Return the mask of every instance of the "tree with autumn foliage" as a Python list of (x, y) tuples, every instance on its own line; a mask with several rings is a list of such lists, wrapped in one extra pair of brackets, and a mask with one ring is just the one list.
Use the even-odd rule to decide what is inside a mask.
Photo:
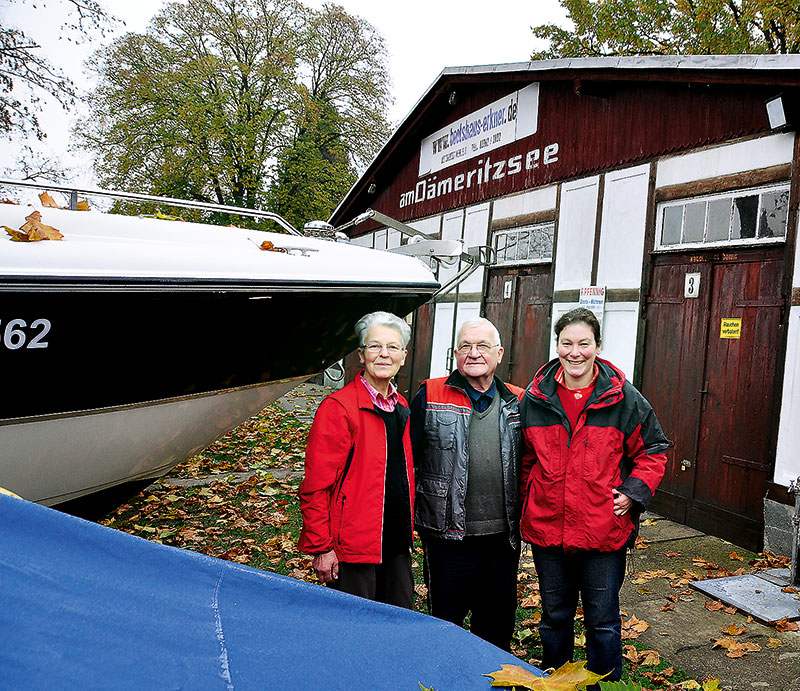
[[(291, 184), (290, 174), (324, 186), (328, 196), (319, 215), (328, 216), (341, 195), (341, 184), (331, 193), (329, 181), (351, 181), (355, 164), (372, 154), (388, 131), (384, 116), (388, 103), (383, 39), (366, 23), (348, 16), (339, 6), (327, 5), (317, 13), (292, 0), (188, 0), (165, 5), (144, 33), (128, 33), (97, 55), (93, 63), (100, 81), (90, 98), (91, 114), (75, 130), (96, 156), (97, 175), (106, 187), (250, 208), (265, 207), (268, 201), (270, 184)], [(330, 27), (346, 24), (349, 28), (341, 43), (330, 32)], [(298, 197), (288, 193), (271, 197), (272, 201)], [(361, 55), (350, 55), (355, 46), (367, 46)], [(284, 174), (273, 175), (276, 162)], [(325, 163), (314, 181), (320, 161)]]
[(532, 59), (539, 59), (597, 56), (688, 54), (795, 53), (800, 51), (800, 4), (795, 0), (560, 0), (572, 25), (569, 30), (554, 24), (545, 24), (532, 27), (534, 37), (547, 41), (548, 47), (532, 54)]
[(326, 219), (357, 179), (357, 171), (367, 165), (390, 134), (389, 124), (384, 114), (390, 103), (389, 84), (386, 67), (387, 54), (383, 41), (372, 26), (335, 5), (327, 5), (319, 12), (309, 11), (305, 38), (300, 49), (300, 60), (305, 67), (303, 77), (297, 88), (291, 143), (279, 155), (270, 195), (270, 207), (298, 226), (309, 220)]

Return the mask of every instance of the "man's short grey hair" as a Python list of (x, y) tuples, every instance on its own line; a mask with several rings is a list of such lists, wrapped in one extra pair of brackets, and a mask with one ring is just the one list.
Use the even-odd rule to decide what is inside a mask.
[(401, 336), (403, 348), (406, 348), (411, 336), (411, 330), (406, 321), (395, 315), (384, 311), (376, 311), (365, 315), (355, 324), (355, 331), (361, 348), (365, 345), (368, 331), (375, 326), (384, 326), (395, 329)]
[(462, 323), (459, 329), (457, 336), (456, 347), (460, 344), (462, 332), (466, 328), (481, 326), (488, 326), (491, 330), (493, 334), (494, 342), (492, 345), (501, 346), (501, 340), (499, 331), (493, 323), (484, 317), (479, 317), (470, 319)]

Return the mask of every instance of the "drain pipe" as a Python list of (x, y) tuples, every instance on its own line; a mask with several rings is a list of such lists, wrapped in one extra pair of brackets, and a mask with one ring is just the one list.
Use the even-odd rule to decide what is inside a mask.
[(792, 559), (791, 566), (790, 585), (795, 586), (800, 585), (800, 573), (798, 573), (798, 561), (800, 549), (800, 476), (790, 483), (788, 491), (790, 495), (794, 493), (795, 501), (795, 512), (792, 518)]

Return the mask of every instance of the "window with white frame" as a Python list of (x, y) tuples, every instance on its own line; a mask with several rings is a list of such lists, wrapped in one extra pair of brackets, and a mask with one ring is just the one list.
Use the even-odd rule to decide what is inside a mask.
[(494, 248), (496, 252), (496, 261), (498, 265), (545, 262), (552, 261), (554, 232), (554, 222), (495, 231), (494, 236)]
[(666, 249), (701, 245), (757, 244), (782, 240), (786, 238), (789, 196), (789, 184), (759, 188), (665, 202), (658, 205), (657, 249)]

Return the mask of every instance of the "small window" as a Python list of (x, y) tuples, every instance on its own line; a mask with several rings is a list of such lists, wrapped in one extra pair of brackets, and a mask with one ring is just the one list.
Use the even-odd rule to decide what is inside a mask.
[(662, 203), (658, 208), (658, 249), (668, 249), (686, 246), (758, 243), (785, 239), (787, 226), (789, 193), (788, 184), (766, 188), (727, 193), (700, 198), (679, 200)]
[(497, 231), (494, 234), (494, 244), (497, 264), (515, 264), (551, 261), (553, 249), (554, 226), (553, 222), (536, 225)]

